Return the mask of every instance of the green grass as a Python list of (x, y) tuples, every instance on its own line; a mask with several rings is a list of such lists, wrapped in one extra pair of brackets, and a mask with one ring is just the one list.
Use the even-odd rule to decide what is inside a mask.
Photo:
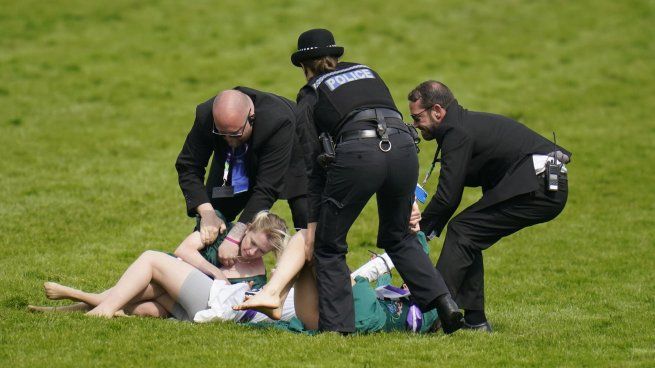
[[(129, 1), (98, 2), (74, 1), (45, 2), (0, 0), (0, 325), (0, 367), (49, 366), (309, 366), (652, 366), (655, 359), (654, 215), (655, 105), (654, 1), (486, 1), (338, 2), (304, 1), (215, 2)], [(418, 83), (431, 77), (446, 82), (466, 108), (504, 114), (518, 119), (547, 137), (555, 129), (560, 143), (575, 153), (570, 169), (570, 198), (565, 212), (553, 222), (520, 231), (485, 252), (488, 315), (497, 332), (491, 335), (458, 333), (453, 336), (413, 336), (398, 333), (344, 338), (330, 334), (313, 337), (250, 329), (230, 324), (195, 325), (148, 319), (97, 320), (78, 315), (42, 315), (25, 312), (26, 303), (47, 303), (40, 285), (48, 279), (90, 290), (106, 288), (145, 249), (172, 250), (193, 226), (185, 211), (173, 164), (192, 121), (195, 106), (220, 90), (242, 84), (294, 98), (303, 76), (288, 60), (300, 32), (312, 27), (329, 27), (346, 50), (344, 59), (370, 64), (385, 78), (401, 110), (407, 115), (405, 95)], [(351, 267), (366, 259), (377, 229), (376, 206), (371, 203), (349, 233)], [(434, 151), (434, 143), (422, 142), (422, 176)], [(466, 190), (462, 208), (479, 198), (479, 190)], [(291, 220), (285, 203), (278, 203), (274, 209)], [(430, 243), (435, 262), (443, 240)], [(438, 180), (434, 177), (427, 188), (432, 192)]]

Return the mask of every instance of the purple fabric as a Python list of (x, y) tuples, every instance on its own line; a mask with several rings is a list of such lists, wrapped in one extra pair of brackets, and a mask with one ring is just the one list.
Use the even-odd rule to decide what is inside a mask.
[(398, 293), (400, 295), (404, 295), (409, 294), (409, 291), (408, 291), (404, 289), (400, 288), (390, 285), (385, 285), (384, 288), (391, 291)]
[(416, 304), (412, 303), (410, 306), (407, 317), (407, 324), (409, 328), (410, 328), (412, 332), (419, 332), (422, 326), (423, 320), (423, 315), (422, 313)]
[(375, 289), (376, 295), (379, 299), (390, 300), (395, 300), (409, 296), (410, 292), (407, 290), (389, 285), (384, 285)]
[(241, 323), (245, 323), (250, 321), (254, 318), (257, 313), (257, 311), (253, 310), (246, 310), (244, 314), (239, 321)]

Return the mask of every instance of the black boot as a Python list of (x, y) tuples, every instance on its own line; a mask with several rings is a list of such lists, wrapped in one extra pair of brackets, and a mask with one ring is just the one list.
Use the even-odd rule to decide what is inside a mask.
[(458, 330), (463, 327), (464, 321), (463, 315), (455, 302), (448, 293), (439, 297), (436, 302), (436, 308), (444, 333), (450, 334)]
[(461, 328), (468, 330), (481, 331), (485, 332), (490, 333), (493, 331), (491, 326), (488, 321), (487, 321), (477, 324), (468, 324), (470, 323), (465, 322), (463, 327)]
[(492, 329), (490, 325), (487, 320), (484, 310), (475, 310), (465, 309), (465, 320), (464, 324), (463, 329), (474, 330), (488, 332), (492, 332)]

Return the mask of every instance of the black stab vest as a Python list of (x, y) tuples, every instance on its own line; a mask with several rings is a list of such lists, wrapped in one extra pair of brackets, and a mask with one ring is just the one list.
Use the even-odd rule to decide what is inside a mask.
[(320, 131), (327, 132), (335, 137), (346, 131), (369, 128), (366, 126), (356, 126), (356, 123), (346, 124), (347, 118), (354, 112), (370, 108), (385, 108), (398, 110), (386, 85), (377, 73), (370, 68), (361, 64), (340, 62), (334, 71), (319, 75), (311, 79), (308, 83), (317, 93), (318, 100), (314, 108), (314, 120)]

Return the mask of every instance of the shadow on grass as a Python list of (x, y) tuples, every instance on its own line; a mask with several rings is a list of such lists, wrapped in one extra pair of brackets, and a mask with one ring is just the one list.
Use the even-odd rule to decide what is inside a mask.
[(17, 296), (13, 296), (3, 299), (1, 303), (0, 301), (0, 306), (11, 309), (24, 310), (25, 310), (28, 304), (27, 300), (23, 297)]

